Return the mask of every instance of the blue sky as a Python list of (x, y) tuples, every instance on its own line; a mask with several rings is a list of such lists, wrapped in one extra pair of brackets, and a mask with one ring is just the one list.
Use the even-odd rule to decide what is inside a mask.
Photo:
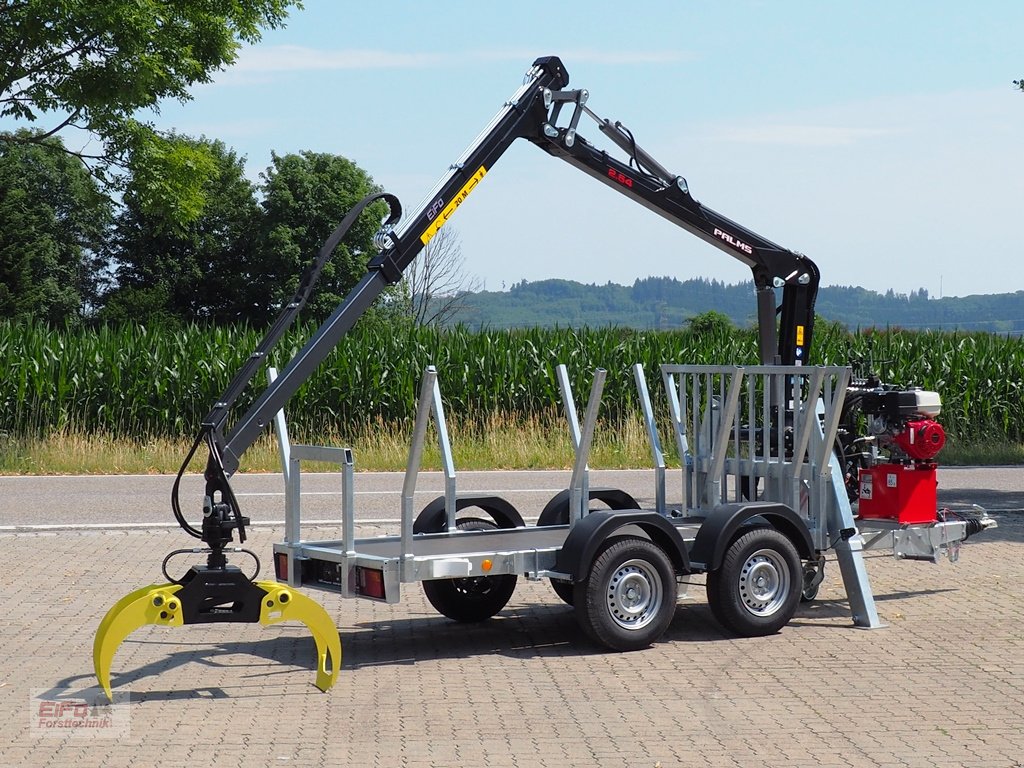
[[(326, 151), (350, 157), (412, 209), (518, 87), (534, 57), (560, 55), (576, 88), (588, 88), (593, 111), (629, 126), (639, 143), (671, 171), (687, 178), (694, 198), (781, 245), (808, 254), (819, 266), (824, 285), (860, 285), (877, 291), (927, 289), (933, 297), (1024, 290), (1018, 211), (1024, 202), (1024, 97), (1011, 83), (1024, 75), (1024, 2), (785, 2), (642, 2), (420, 2), (360, 3), (307, 0), (282, 29), (269, 32), (211, 84), (196, 88), (191, 103), (165, 104), (155, 122), (162, 127), (222, 140), (247, 157), (248, 174), (256, 180), (275, 152)], [(750, 278), (745, 266), (523, 141), (498, 162), (452, 222), (460, 234), (467, 269), (494, 291), (523, 279), (559, 278), (628, 284), (647, 275), (714, 278), (732, 282)], [(596, 144), (602, 137), (588, 124), (580, 132)]]

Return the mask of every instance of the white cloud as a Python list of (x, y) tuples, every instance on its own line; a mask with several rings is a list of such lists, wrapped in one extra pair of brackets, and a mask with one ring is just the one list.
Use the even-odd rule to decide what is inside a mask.
[(885, 292), (889, 287), (904, 294), (924, 286), (935, 296), (1006, 292), (1021, 289), (1020, 249), (1004, 228), (987, 223), (1017, 221), (1019, 202), (1024, 196), (1024, 158), (1016, 148), (1024, 128), (1024, 112), (1010, 89), (908, 94), (708, 122), (678, 133), (654, 154), (661, 159), (682, 158), (686, 163), (668, 167), (684, 171), (697, 198), (779, 243), (803, 251), (819, 264), (825, 285), (858, 285)]
[(405, 68), (417, 69), (441, 65), (446, 57), (436, 54), (417, 54), (361, 49), (339, 50), (316, 49), (302, 46), (279, 45), (252, 47), (243, 50), (232, 69), (242, 72), (283, 72), (321, 70), (339, 70)]
[(889, 136), (903, 132), (899, 129), (887, 128), (873, 128), (838, 125), (790, 123), (792, 124), (761, 124), (729, 127), (717, 132), (714, 136), (715, 140), (735, 143), (797, 146), (810, 147), (826, 147), (847, 146), (866, 140)]
[[(456, 65), (476, 61), (506, 61), (529, 62), (537, 57), (537, 53), (509, 49), (468, 51), (459, 53), (410, 53), (381, 50), (359, 49), (330, 50), (290, 45), (256, 46), (244, 48), (230, 71), (242, 74), (328, 70), (391, 69), (422, 69)], [(680, 61), (691, 58), (688, 53), (671, 51), (613, 51), (579, 50), (564, 53), (563, 60), (578, 62), (613, 64), (644, 64)]]

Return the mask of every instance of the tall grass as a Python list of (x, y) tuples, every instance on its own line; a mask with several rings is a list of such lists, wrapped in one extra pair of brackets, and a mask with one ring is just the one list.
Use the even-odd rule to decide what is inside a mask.
[[(424, 367), (437, 366), (448, 413), (482, 426), (493, 416), (546, 419), (558, 413), (559, 393), (553, 368), (566, 362), (578, 402), (586, 399), (594, 367), (609, 369), (601, 413), (613, 424), (632, 418), (638, 408), (630, 366), (638, 361), (646, 365), (653, 393), (659, 391), (655, 367), (661, 363), (754, 363), (758, 352), (754, 332), (742, 330), (704, 334), (606, 329), (532, 329), (476, 332), (465, 329), (406, 328), (398, 330), (372, 325), (349, 334), (287, 406), (296, 439), (314, 439), (321, 433), (343, 436), (375, 422), (408, 423)], [(0, 323), (0, 433), (20, 437), (75, 432), (139, 439), (191, 435), (263, 335), (254, 329), (190, 327), (172, 331), (142, 326), (64, 330), (33, 324)], [(823, 324), (816, 333), (814, 362), (871, 367), (887, 381), (910, 383), (940, 392), (944, 402), (942, 421), (954, 440), (1024, 442), (1024, 340), (997, 335), (900, 331), (851, 333)], [(271, 361), (280, 368), (301, 346), (310, 329), (298, 329), (286, 337)]]

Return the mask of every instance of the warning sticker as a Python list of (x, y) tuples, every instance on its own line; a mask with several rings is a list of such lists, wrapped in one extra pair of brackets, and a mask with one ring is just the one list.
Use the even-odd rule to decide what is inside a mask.
[(465, 200), (486, 174), (485, 166), (480, 166), (448, 204), (433, 220), (420, 237), (421, 241), (424, 245), (428, 244), (455, 211)]
[(871, 474), (863, 474), (860, 479), (860, 498), (870, 500), (872, 497), (873, 483), (873, 479)]

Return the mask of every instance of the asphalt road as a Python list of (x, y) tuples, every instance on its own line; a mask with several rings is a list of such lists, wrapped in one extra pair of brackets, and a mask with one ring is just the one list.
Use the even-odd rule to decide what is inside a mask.
[[(0, 476), (0, 530), (39, 530), (45, 527), (99, 528), (175, 526), (169, 500), (173, 476), (146, 475), (142, 476)], [(995, 513), (1024, 511), (1024, 467), (951, 468), (939, 469), (939, 501), (941, 505), (979, 505)], [(549, 498), (569, 485), (568, 471), (460, 472), (457, 477), (459, 491), (493, 492), (513, 502), (527, 520), (536, 516)], [(284, 516), (284, 484), (281, 474), (238, 475), (231, 482), (244, 512), (256, 525), (280, 523)], [(355, 483), (357, 521), (398, 520), (403, 473), (357, 473)], [(338, 474), (303, 474), (303, 522), (340, 520), (341, 483)], [(591, 473), (591, 486), (605, 485), (624, 489), (645, 505), (653, 506), (654, 480), (651, 470), (596, 470)], [(183, 478), (180, 499), (187, 518), (198, 520), (201, 514), (203, 478), (194, 475)], [(443, 476), (437, 472), (420, 473), (414, 506), (418, 509), (443, 492)], [(678, 473), (670, 473), (668, 495), (670, 503), (681, 496)]]

